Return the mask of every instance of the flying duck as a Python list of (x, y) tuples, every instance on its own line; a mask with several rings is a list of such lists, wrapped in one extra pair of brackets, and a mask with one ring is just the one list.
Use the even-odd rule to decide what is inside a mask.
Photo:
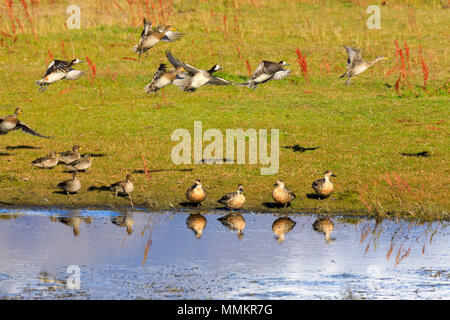
[(332, 221), (330, 219), (326, 218), (318, 218), (313, 224), (313, 229), (318, 232), (321, 233), (325, 234), (325, 239), (327, 243), (331, 243), (333, 241), (330, 237), (331, 234), (334, 229), (334, 225)]
[(19, 120), (18, 120), (17, 116), (23, 113), (21, 109), (22, 108), (16, 108), (15, 111), (14, 115), (10, 115), (2, 118), (0, 118), (0, 135), (5, 135), (11, 131), (20, 129), (24, 132), (32, 135), (41, 137), (46, 138), (51, 138), (47, 136), (45, 136), (35, 131), (28, 126), (24, 123)]
[(357, 48), (344, 46), (348, 54), (347, 65), (346, 64), (347, 69), (345, 73), (339, 78), (347, 77), (346, 86), (350, 85), (351, 77), (355, 76), (360, 74), (369, 68), (373, 66), (378, 62), (382, 60), (387, 60), (389, 59), (381, 55), (372, 61), (367, 61), (362, 58), (361, 51)]
[(187, 189), (186, 193), (186, 197), (191, 203), (195, 204), (200, 205), (200, 203), (204, 201), (206, 197), (206, 191), (202, 186), (200, 179), (196, 179), (194, 184), (191, 187)]
[(35, 82), (35, 83), (41, 87), (37, 91), (44, 92), (49, 85), (60, 80), (64, 79), (69, 80), (73, 80), (77, 79), (85, 73), (83, 71), (72, 69), (72, 66), (76, 64), (82, 63), (84, 62), (76, 58), (69, 61), (53, 60), (48, 67), (46, 72), (43, 77), (43, 78)]
[(213, 73), (222, 69), (219, 65), (215, 65), (210, 69), (206, 71), (198, 69), (177, 59), (167, 50), (166, 56), (170, 63), (176, 68), (183, 67), (186, 71), (187, 74), (181, 75), (179, 81), (174, 81), (173, 84), (177, 86), (184, 91), (192, 92), (201, 86), (206, 84), (213, 85), (228, 85), (232, 84), (231, 82), (221, 78), (212, 75)]
[(71, 151), (67, 151), (60, 153), (59, 154), (59, 162), (64, 164), (68, 164), (73, 162), (81, 158), (79, 151), (81, 150), (81, 147), (78, 145), (74, 145)]
[(32, 165), (36, 167), (47, 169), (49, 169), (55, 167), (58, 163), (59, 159), (58, 157), (59, 155), (54, 151), (50, 151), (52, 152), (48, 155), (44, 157), (39, 158), (33, 161), (32, 160)]
[(319, 179), (313, 182), (312, 187), (316, 194), (321, 197), (328, 197), (333, 191), (334, 187), (331, 181), (330, 182), (330, 177), (337, 177), (331, 171), (327, 171), (324, 173), (324, 177), (323, 179)]
[(243, 195), (244, 190), (242, 185), (240, 184), (239, 184), (236, 192), (229, 193), (223, 196), (218, 202), (225, 205), (228, 208), (232, 210), (235, 209), (241, 209), (246, 200), (244, 194)]
[(124, 194), (128, 195), (131, 204), (133, 207), (133, 204), (130, 193), (134, 190), (134, 185), (131, 179), (131, 175), (129, 173), (126, 177), (125, 181), (120, 181), (115, 183), (110, 186), (110, 190), (114, 192), (115, 192), (115, 194), (116, 198), (118, 194)]
[(76, 193), (81, 187), (81, 182), (78, 177), (78, 173), (75, 170), (72, 175), (72, 179), (62, 182), (57, 185), (58, 188), (64, 190), (69, 196), (70, 194), (71, 193)]
[(81, 158), (70, 163), (66, 165), (66, 168), (70, 171), (83, 171), (87, 169), (91, 166), (92, 162), (89, 154), (86, 154)]
[(127, 234), (130, 235), (133, 233), (133, 229), (134, 221), (133, 217), (128, 213), (125, 214), (127, 215), (113, 216), (111, 218), (111, 222), (116, 225), (120, 227), (126, 227)]
[(283, 242), (285, 238), (285, 234), (289, 232), (293, 229), (296, 224), (297, 223), (288, 217), (282, 217), (275, 220), (272, 225), (272, 229), (274, 233), (276, 236), (278, 242), (281, 243)]
[(174, 69), (167, 70), (166, 65), (162, 63), (157, 70), (154, 75), (151, 82), (145, 86), (145, 90), (147, 94), (151, 92), (155, 92), (163, 88), (172, 83), (176, 83), (182, 79), (183, 79), (181, 73), (186, 70), (181, 66)]
[(285, 187), (285, 183), (281, 180), (277, 180), (274, 186), (276, 186), (275, 187), (272, 193), (272, 196), (275, 202), (279, 204), (284, 205), (285, 207), (291, 203), (296, 197), (296, 196), (292, 191)]
[(246, 83), (237, 84), (237, 85), (250, 87), (250, 89), (254, 89), (260, 84), (267, 82), (271, 80), (278, 80), (282, 79), (291, 73), (291, 70), (286, 70), (282, 67), (290, 65), (285, 62), (286, 61), (274, 62), (264, 60), (262, 61)]
[(238, 231), (238, 240), (242, 240), (244, 234), (243, 233), (244, 228), (245, 230), (246, 222), (244, 218), (241, 214), (233, 213), (231, 213), (217, 219), (226, 227), (231, 230), (235, 230)]
[(202, 233), (205, 227), (206, 227), (207, 221), (205, 217), (199, 213), (191, 213), (187, 219), (186, 222), (187, 227), (193, 231), (196, 237), (196, 239), (200, 239), (202, 235)]
[(173, 42), (179, 40), (183, 35), (170, 25), (164, 26), (159, 25), (154, 30), (152, 27), (152, 22), (148, 21), (144, 17), (144, 28), (141, 34), (141, 37), (138, 45), (134, 46), (133, 50), (139, 54), (139, 57), (161, 41), (166, 42)]

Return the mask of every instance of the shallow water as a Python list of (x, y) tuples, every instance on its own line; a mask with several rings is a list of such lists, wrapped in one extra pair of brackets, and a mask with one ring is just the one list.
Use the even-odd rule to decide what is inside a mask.
[[(206, 226), (199, 237), (187, 226), (188, 212), (165, 212), (151, 213), (139, 211), (129, 212), (90, 211), (0, 210), (0, 297), (10, 299), (258, 299), (450, 299), (450, 272), (449, 229), (446, 224), (437, 222), (420, 225), (404, 221), (385, 221), (378, 223), (374, 220), (337, 217), (332, 218), (335, 227), (328, 242), (325, 235), (314, 230), (312, 226), (317, 216), (305, 214), (291, 215), (296, 224), (290, 232), (286, 233), (283, 241), (272, 232), (272, 225), (279, 215), (246, 213), (241, 216), (247, 221), (241, 237), (238, 232), (227, 228), (217, 219), (225, 214), (218, 211), (205, 214)], [(70, 289), (72, 274), (66, 271), (71, 264), (80, 268), (80, 289)], [(205, 219), (196, 215), (197, 226), (199, 231)]]

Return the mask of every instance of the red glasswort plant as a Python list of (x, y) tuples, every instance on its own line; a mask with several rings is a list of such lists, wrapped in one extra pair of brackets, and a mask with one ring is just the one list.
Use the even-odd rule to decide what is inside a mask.
[(304, 77), (307, 83), (309, 83), (308, 67), (307, 66), (306, 56), (302, 54), (299, 48), (297, 48), (296, 51), (298, 57), (296, 60), (301, 68), (302, 74)]

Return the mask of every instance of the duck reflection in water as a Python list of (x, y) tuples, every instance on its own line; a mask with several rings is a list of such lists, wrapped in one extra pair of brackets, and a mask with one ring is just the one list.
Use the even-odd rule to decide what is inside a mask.
[(238, 231), (238, 240), (242, 240), (244, 234), (243, 233), (244, 228), (245, 230), (246, 222), (244, 218), (241, 214), (235, 213), (231, 213), (217, 219), (223, 224), (223, 225), (229, 229), (234, 231)]
[(313, 224), (313, 229), (316, 231), (325, 235), (325, 240), (327, 243), (331, 243), (335, 240), (330, 237), (330, 236), (332, 232), (334, 229), (334, 224), (330, 219), (326, 218), (318, 218)]
[(285, 234), (286, 234), (292, 230), (296, 224), (297, 223), (288, 217), (282, 217), (275, 220), (272, 225), (272, 229), (279, 244), (283, 242), (285, 238)]
[(74, 236), (78, 236), (80, 233), (80, 228), (82, 220), (85, 224), (89, 224), (93, 221), (91, 217), (81, 217), (77, 214), (75, 214), (71, 216), (65, 216), (61, 217), (51, 216), (50, 219), (53, 222), (60, 222), (68, 226), (72, 227)]
[(113, 216), (110, 217), (112, 223), (120, 227), (126, 227), (126, 231), (128, 235), (131, 235), (133, 232), (134, 221), (133, 216), (129, 213), (127, 212), (125, 215)]
[(199, 213), (191, 213), (187, 219), (186, 218), (186, 223), (187, 227), (193, 231), (197, 239), (201, 239), (202, 233), (205, 227), (206, 227), (207, 221), (205, 217)]

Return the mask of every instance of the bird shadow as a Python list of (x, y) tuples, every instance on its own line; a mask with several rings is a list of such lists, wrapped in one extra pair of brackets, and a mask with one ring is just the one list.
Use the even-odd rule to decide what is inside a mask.
[(7, 205), (11, 206), (15, 204), (11, 203), (0, 201), (0, 205)]
[(262, 203), (266, 208), (273, 209), (277, 209), (281, 208), (290, 207), (291, 205), (290, 203), (286, 205), (281, 204), (273, 202), (266, 202)]
[(104, 157), (108, 155), (104, 153), (84, 153), (86, 154), (82, 154), (81, 157), (83, 157), (87, 154), (91, 155), (89, 156), (94, 158), (99, 157)]
[(26, 149), (30, 149), (34, 150), (41, 149), (40, 147), (36, 147), (28, 145), (18, 145), (16, 146), (7, 146), (6, 149), (9, 150)]
[[(192, 169), (155, 169), (151, 170), (146, 171), (149, 173), (166, 172), (189, 172), (194, 170)], [(133, 173), (138, 174), (144, 174), (145, 172), (145, 170), (134, 170)]]
[(413, 153), (399, 153), (404, 156), (415, 157), (429, 157), (432, 155), (427, 151), (421, 151), (423, 152)]
[(285, 146), (282, 148), (291, 149), (294, 151), (292, 152), (298, 152), (303, 153), (307, 151), (313, 151), (319, 149), (319, 147), (315, 147), (307, 148), (303, 147), (298, 144), (294, 144), (296, 145), (289, 146)]
[(201, 204), (199, 202), (199, 204), (188, 202), (180, 202), (179, 205), (183, 207), (189, 207), (196, 208), (200, 207)]
[(110, 187), (108, 186), (102, 185), (104, 186), (91, 186), (86, 190), (91, 191), (110, 191)]
[(13, 154), (8, 153), (0, 152), (0, 156), (9, 156)]
[(330, 196), (324, 196), (326, 197), (322, 196), (316, 194), (310, 193), (305, 195), (307, 196), (306, 197), (309, 199), (313, 199), (322, 200), (327, 198)]
[[(66, 191), (58, 190), (59, 191), (55, 191), (52, 193), (56, 194), (67, 195), (67, 192)], [(77, 193), (75, 193), (70, 193), (70, 195), (73, 195)]]

